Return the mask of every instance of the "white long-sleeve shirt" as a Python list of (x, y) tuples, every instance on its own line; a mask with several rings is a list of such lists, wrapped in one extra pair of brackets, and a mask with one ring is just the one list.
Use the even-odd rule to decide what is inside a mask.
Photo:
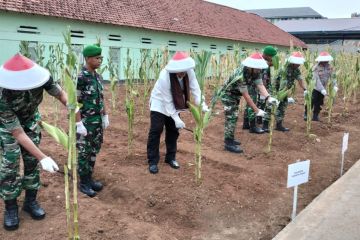
[[(172, 116), (176, 114), (181, 111), (175, 109), (175, 106), (173, 102), (173, 98), (171, 90), (170, 76), (169, 72), (164, 69), (160, 73), (159, 78), (156, 83), (151, 93), (150, 102), (150, 111), (154, 111), (159, 112), (167, 116)], [(199, 105), (201, 101), (201, 91), (193, 69), (186, 71), (189, 79), (189, 85), (190, 91), (196, 105)]]

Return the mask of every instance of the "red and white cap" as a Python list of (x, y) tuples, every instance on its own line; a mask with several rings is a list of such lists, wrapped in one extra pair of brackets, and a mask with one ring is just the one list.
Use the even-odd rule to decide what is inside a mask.
[(50, 74), (48, 70), (40, 66), (29, 59), (19, 53), (14, 56), (5, 62), (0, 68), (0, 87), (7, 89), (14, 90), (28, 90), (36, 88), (41, 86), (47, 82), (50, 78)]
[(166, 70), (171, 73), (185, 72), (191, 69), (195, 68), (195, 61), (185, 52), (184, 52), (179, 51), (175, 53), (173, 57), (165, 67)]
[(260, 69), (264, 69), (268, 68), (268, 64), (266, 62), (263, 58), (261, 53), (253, 53), (243, 61), (242, 62), (241, 64), (247, 67), (251, 68)]
[(304, 64), (305, 60), (301, 52), (297, 51), (298, 52), (293, 52), (289, 58), (288, 57), (288, 62), (294, 64), (300, 64), (298, 65)]
[(333, 58), (328, 52), (324, 51), (325, 52), (320, 52), (319, 56), (314, 60), (317, 62), (328, 62), (333, 60)]

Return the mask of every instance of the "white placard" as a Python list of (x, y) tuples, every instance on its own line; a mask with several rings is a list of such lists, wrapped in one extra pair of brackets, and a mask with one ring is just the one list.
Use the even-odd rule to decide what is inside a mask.
[(349, 133), (344, 133), (342, 145), (342, 153), (343, 155), (348, 148), (348, 145)]
[(288, 175), (287, 188), (288, 188), (299, 185), (303, 183), (308, 182), (309, 175), (310, 161), (311, 160), (307, 160), (305, 161), (299, 162), (288, 165)]

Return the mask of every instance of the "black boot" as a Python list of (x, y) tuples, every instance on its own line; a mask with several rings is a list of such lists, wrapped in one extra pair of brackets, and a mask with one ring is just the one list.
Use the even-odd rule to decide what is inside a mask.
[(276, 130), (284, 132), (291, 130), (290, 129), (285, 127), (282, 125), (282, 121), (278, 121), (276, 125)]
[(90, 184), (92, 189), (97, 192), (101, 191), (103, 188), (103, 184), (99, 181), (94, 180), (92, 177), (92, 175), (89, 176), (91, 176), (90, 179)]
[(263, 134), (264, 132), (264, 130), (263, 129), (256, 126), (256, 120), (254, 117), (254, 119), (250, 121), (250, 127), (249, 131), (250, 133)]
[(243, 123), (243, 129), (250, 129), (249, 118), (248, 120), (247, 114), (244, 114)]
[(320, 121), (319, 118), (319, 113), (313, 113), (313, 116), (312, 121)]
[(18, 229), (19, 225), (18, 209), (17, 200), (18, 199), (15, 199), (11, 200), (5, 200), (4, 222), (4, 228), (9, 231)]
[(45, 209), (42, 209), (36, 200), (37, 192), (37, 190), (26, 190), (25, 195), (25, 203), (24, 201), (23, 209), (24, 211), (29, 213), (33, 219), (38, 220), (40, 220), (44, 218), (46, 214), (44, 210)]
[(233, 141), (231, 142), (235, 145), (241, 145), (241, 142), (239, 140), (233, 139), (227, 139), (229, 140), (224, 140), (225, 145), (227, 142), (228, 141)]
[(269, 133), (270, 132), (269, 127), (269, 121), (265, 120), (263, 122), (263, 127), (262, 128), (264, 132)]
[(231, 139), (226, 139), (225, 142), (225, 150), (235, 153), (241, 153), (244, 151), (239, 147), (241, 146), (235, 145), (235, 144), (233, 140)]
[(91, 179), (89, 175), (85, 175), (87, 176), (80, 176), (80, 191), (90, 197), (92, 197), (96, 196), (96, 192), (92, 189), (91, 184), (90, 178)]

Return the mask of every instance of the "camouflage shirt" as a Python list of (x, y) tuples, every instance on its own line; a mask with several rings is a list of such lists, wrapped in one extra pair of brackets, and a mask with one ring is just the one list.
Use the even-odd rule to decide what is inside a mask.
[(237, 68), (234, 72), (229, 78), (224, 85), (225, 91), (225, 95), (240, 95), (243, 93), (248, 91), (249, 86), (262, 84), (261, 74), (255, 74), (257, 75), (251, 74), (250, 68), (244, 67), (242, 68)]
[(84, 66), (78, 77), (77, 86), (77, 90), (78, 102), (83, 105), (80, 109), (81, 117), (84, 118), (92, 116), (100, 116), (104, 111), (104, 105), (103, 86), (101, 82), (103, 78), (99, 74), (95, 72), (95, 75), (92, 75)]
[(5, 127), (9, 131), (19, 128), (28, 124), (32, 124), (34, 118), (38, 118), (36, 120), (40, 120), (40, 116), (38, 113), (38, 107), (43, 99), (43, 90), (46, 90), (50, 95), (54, 96), (58, 96), (61, 92), (61, 87), (50, 78), (43, 86), (34, 89), (28, 90), (12, 90), (0, 88), (0, 126)]
[(295, 80), (299, 80), (298, 81), (302, 80), (300, 69), (299, 67), (294, 69), (292, 64), (288, 64), (285, 70), (285, 75), (283, 71), (280, 71), (280, 72), (276, 79), (276, 90), (280, 90), (284, 88), (285, 86), (287, 89), (291, 89), (294, 86), (295, 82)]

